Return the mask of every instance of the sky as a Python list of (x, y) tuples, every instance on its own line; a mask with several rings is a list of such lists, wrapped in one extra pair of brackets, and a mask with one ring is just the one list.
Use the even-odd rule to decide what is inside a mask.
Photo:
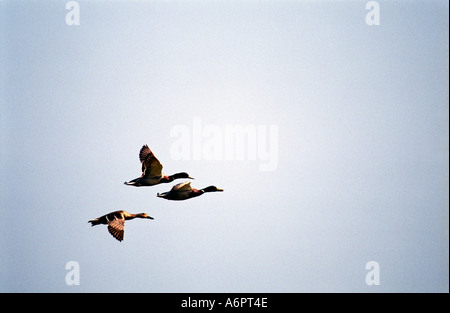
[[(77, 1), (78, 11), (64, 1), (0, 1), (0, 238), (0, 292), (9, 292), (379, 292), (449, 292), (449, 77), (448, 1), (378, 1), (378, 12), (365, 1), (82, 1)], [(147, 143), (164, 166), (163, 173), (189, 172), (194, 189), (214, 185), (225, 190), (184, 201), (170, 201), (155, 197), (158, 192), (168, 191), (177, 182), (138, 188), (122, 184), (140, 175), (139, 149)], [(147, 213), (156, 219), (126, 221), (125, 240), (118, 243), (103, 225), (92, 227), (86, 221), (116, 210)], [(378, 14), (379, 26), (366, 23), (366, 15)]]

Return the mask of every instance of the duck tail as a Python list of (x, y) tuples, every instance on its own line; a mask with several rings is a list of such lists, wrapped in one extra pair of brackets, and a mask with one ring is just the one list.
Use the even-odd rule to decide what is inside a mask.
[(93, 219), (95, 220), (90, 220), (87, 222), (92, 224), (90, 225), (93, 226), (101, 224), (101, 221), (100, 223), (99, 219)]

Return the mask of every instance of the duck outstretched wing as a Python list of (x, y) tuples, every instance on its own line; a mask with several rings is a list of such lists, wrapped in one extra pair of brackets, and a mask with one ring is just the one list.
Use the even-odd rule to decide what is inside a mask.
[(148, 146), (149, 145), (144, 145), (141, 149), (139, 154), (139, 158), (142, 164), (142, 176), (145, 177), (150, 177), (159, 176), (162, 174), (162, 170), (163, 166), (155, 156)]
[(108, 230), (112, 236), (118, 240), (118, 241), (122, 241), (124, 237), (124, 228), (125, 220), (123, 219), (114, 219), (108, 223)]

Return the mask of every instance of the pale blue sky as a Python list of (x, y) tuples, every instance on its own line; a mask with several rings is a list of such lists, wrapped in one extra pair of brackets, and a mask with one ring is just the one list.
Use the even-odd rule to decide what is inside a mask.
[[(380, 26), (367, 26), (365, 1), (80, 1), (80, 26), (65, 25), (65, 1), (0, 1), (0, 149), (1, 207), (0, 292), (448, 292), (449, 197), (448, 164), (448, 1), (380, 1)], [(224, 130), (226, 125), (278, 125), (278, 168), (274, 171), (260, 172), (258, 160), (174, 160), (171, 156), (171, 128), (182, 124), (192, 127), (195, 118)], [(169, 190), (172, 184), (137, 189), (122, 184), (140, 175), (138, 153), (142, 144), (148, 144), (170, 174), (184, 170), (196, 178), (191, 184), (198, 188), (214, 184), (226, 191), (180, 202), (155, 198), (156, 193)], [(127, 221), (124, 241), (119, 243), (108, 234), (105, 226), (89, 227), (88, 220), (118, 209), (147, 213), (156, 219)], [(376, 260), (380, 266), (380, 286), (367, 286), (365, 263)], [(80, 286), (66, 286), (66, 262), (75, 261), (80, 264)]]

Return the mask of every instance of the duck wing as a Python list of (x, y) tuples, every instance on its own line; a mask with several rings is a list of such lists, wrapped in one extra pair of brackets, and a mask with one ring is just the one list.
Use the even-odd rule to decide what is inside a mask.
[(114, 219), (108, 223), (108, 230), (112, 236), (118, 240), (118, 241), (122, 241), (124, 237), (124, 228), (125, 220), (123, 219)]
[(155, 156), (148, 146), (149, 145), (144, 145), (141, 149), (139, 154), (139, 158), (142, 164), (142, 176), (144, 177), (148, 177), (161, 176), (162, 174), (162, 170), (163, 166)]
[(181, 192), (182, 191), (192, 191), (191, 182), (187, 181), (178, 184), (172, 187), (171, 191)]

